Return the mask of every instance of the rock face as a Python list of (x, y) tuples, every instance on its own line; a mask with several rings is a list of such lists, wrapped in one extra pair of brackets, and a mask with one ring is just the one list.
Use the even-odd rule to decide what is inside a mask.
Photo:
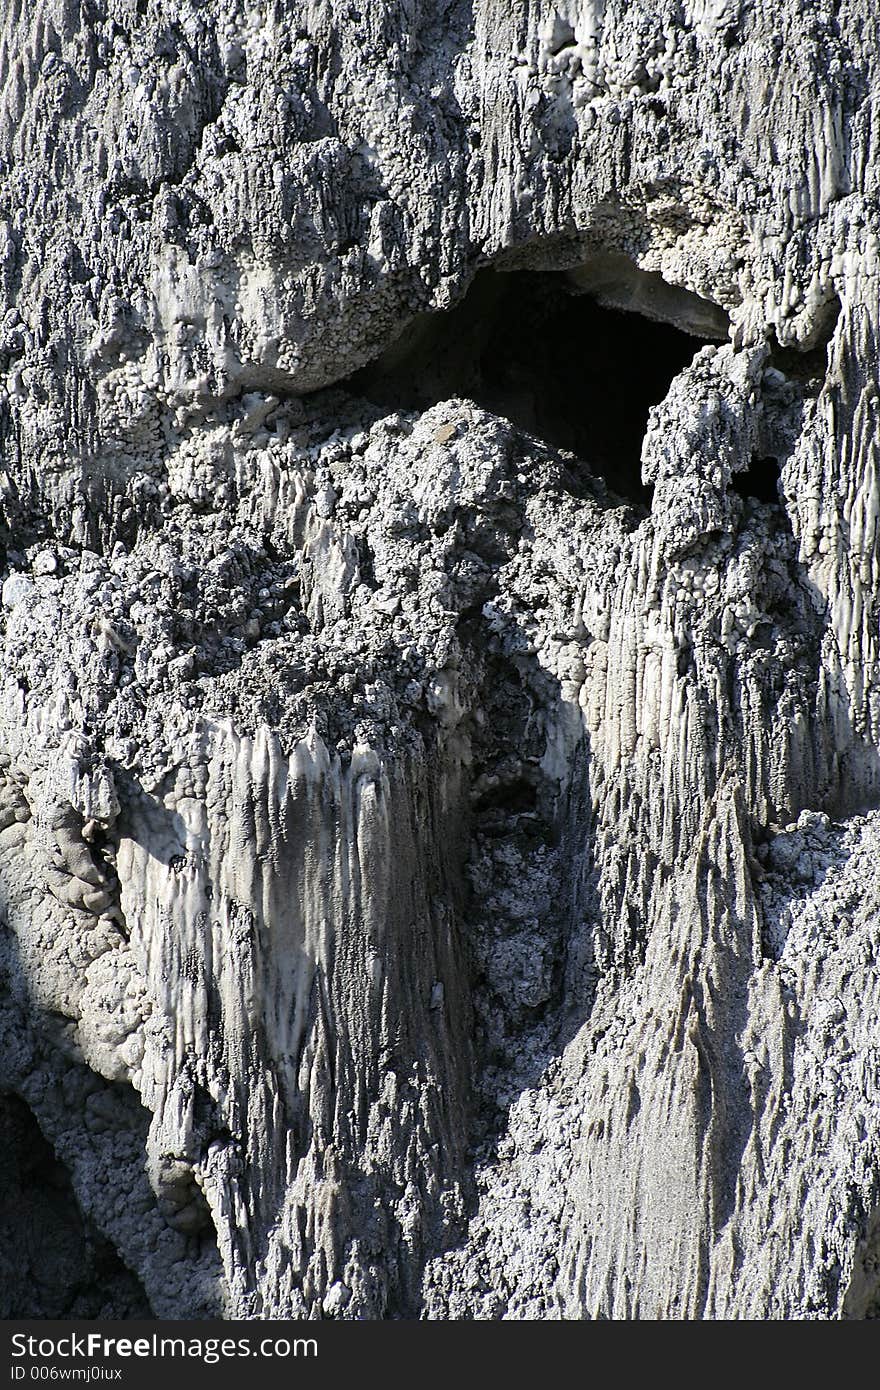
[[(8, 0), (0, 17), (0, 510), (3, 548), (0, 779), (0, 1077), (10, 1164), (0, 1221), (32, 1255), (14, 1315), (408, 1318), (862, 1318), (880, 1314), (880, 466), (879, 19), (868, 0), (554, 0), (332, 0)], [(50, 1188), (57, 1195), (27, 1232), (12, 1214)]]

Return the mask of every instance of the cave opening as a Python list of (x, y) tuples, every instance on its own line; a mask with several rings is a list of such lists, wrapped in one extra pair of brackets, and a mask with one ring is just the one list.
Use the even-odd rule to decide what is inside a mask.
[[(382, 407), (419, 411), (452, 396), (464, 397), (556, 448), (570, 451), (622, 498), (641, 506), (650, 505), (650, 490), (642, 484), (640, 455), (650, 407), (663, 400), (674, 377), (691, 362), (705, 338), (717, 338), (720, 333), (699, 334), (632, 309), (607, 307), (562, 271), (479, 271), (462, 302), (446, 313), (422, 314), (380, 357), (350, 377), (345, 386)], [(659, 283), (667, 297), (705, 303), (631, 267), (630, 275), (644, 298), (643, 281)], [(628, 284), (626, 300), (634, 300)]]
[(780, 463), (776, 458), (769, 456), (760, 458), (754, 458), (746, 471), (734, 474), (731, 484), (734, 491), (745, 500), (750, 498), (760, 502), (775, 505), (780, 505), (779, 485), (781, 472)]

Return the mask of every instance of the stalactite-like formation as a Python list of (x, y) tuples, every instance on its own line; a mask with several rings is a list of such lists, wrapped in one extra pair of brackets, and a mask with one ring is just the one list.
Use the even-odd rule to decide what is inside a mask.
[(52, 1181), (62, 1245), (43, 1300), (24, 1283), (17, 1314), (387, 1318), (857, 1318), (877, 1316), (880, 1212), (880, 747), (878, 18), (867, 2), (420, 0), (408, 5), (174, 0), (10, 0), (0, 18), (0, 640), (0, 1099), (15, 1154), (36, 1123), (43, 1159), (12, 1164), (9, 1210)]

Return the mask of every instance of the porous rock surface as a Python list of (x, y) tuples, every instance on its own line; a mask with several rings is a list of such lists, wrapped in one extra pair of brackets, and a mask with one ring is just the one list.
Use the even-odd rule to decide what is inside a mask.
[[(0, 1075), (12, 1151), (35, 1120), (55, 1158), (13, 1164), (2, 1221), (52, 1169), (66, 1241), (41, 1240), (45, 1268), (18, 1315), (412, 1318), (863, 1318), (880, 1312), (880, 575), (878, 571), (878, 178), (880, 17), (867, 0), (404, 0), (32, 0), (6, 0), (0, 19), (0, 488), (3, 551), (0, 782)], [(611, 447), (639, 390), (647, 330), (692, 341), (653, 404), (633, 466)], [(545, 313), (553, 288), (573, 303), (572, 387), (554, 394)], [(489, 276), (513, 327), (489, 337), (484, 300), (441, 348), (436, 334)], [(590, 386), (606, 347), (597, 322), (627, 337), (611, 396)], [(84, 1292), (66, 1269), (102, 1248)], [(574, 451), (552, 435), (560, 410), (578, 432)], [(508, 396), (482, 389), (507, 354)]]

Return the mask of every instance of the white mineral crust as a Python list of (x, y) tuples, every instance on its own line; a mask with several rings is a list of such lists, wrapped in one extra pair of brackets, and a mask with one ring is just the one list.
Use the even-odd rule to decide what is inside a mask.
[[(211, 0), (4, 0), (0, 24), (0, 1075), (18, 1155), (29, 1109), (67, 1176), (81, 1219), (114, 1250), (156, 1317), (832, 1319), (880, 1316), (880, 10), (868, 0), (472, 0)], [(622, 441), (647, 373), (664, 372), (663, 334), (692, 346), (668, 372), (627, 475)], [(616, 312), (625, 342), (609, 395), (578, 376), (617, 349), (589, 326)], [(467, 353), (514, 382), (506, 401), (482, 393)], [(23, 1306), (11, 1275), (0, 1316), (53, 1316), (46, 1294)], [(76, 1260), (47, 1236), (38, 1255), (60, 1287)], [(552, 339), (550, 287), (576, 316), (570, 343)], [(137, 1303), (117, 1285), (104, 1312), (139, 1316)], [(769, 459), (780, 477), (768, 496), (753, 481)]]

